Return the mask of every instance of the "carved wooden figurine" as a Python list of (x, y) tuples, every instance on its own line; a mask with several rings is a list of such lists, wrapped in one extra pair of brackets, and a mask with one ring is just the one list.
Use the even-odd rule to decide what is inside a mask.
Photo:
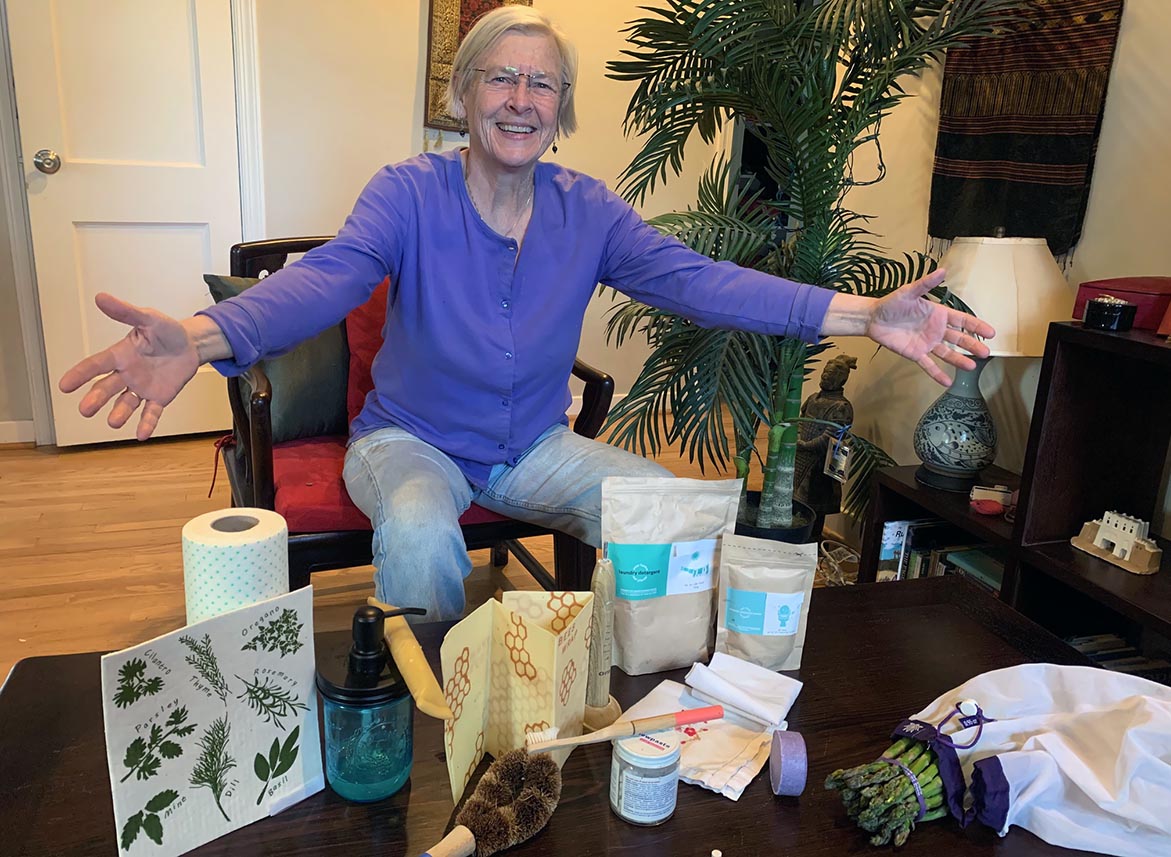
[[(841, 483), (824, 473), (827, 451), (837, 439), (837, 433), (828, 427), (803, 421), (800, 425), (795, 467), (795, 495), (816, 513), (812, 539), (820, 538), (825, 516), (840, 511)], [(800, 411), (802, 416), (831, 421), (840, 425), (850, 425), (853, 421), (853, 406), (844, 396), (844, 387), (850, 372), (858, 365), (855, 357), (842, 354), (826, 362), (820, 378), (820, 390), (806, 399)]]

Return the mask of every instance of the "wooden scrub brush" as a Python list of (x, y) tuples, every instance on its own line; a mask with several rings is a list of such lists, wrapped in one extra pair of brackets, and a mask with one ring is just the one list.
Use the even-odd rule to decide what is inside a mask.
[(491, 764), (476, 787), (472, 795), (456, 815), (456, 827), (440, 842), (421, 857), (487, 857), (528, 840), (544, 828), (559, 802), (561, 791), (561, 771), (549, 754), (530, 755), (522, 748), (503, 754)]

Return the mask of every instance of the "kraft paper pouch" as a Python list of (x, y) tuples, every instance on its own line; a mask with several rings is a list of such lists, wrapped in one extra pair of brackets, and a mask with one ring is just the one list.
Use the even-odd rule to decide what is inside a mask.
[(698, 660), (707, 660), (712, 650), (713, 613), (720, 536), (733, 532), (742, 480), (713, 481), (664, 477), (613, 477), (603, 480), (601, 528), (605, 555), (614, 564), (615, 584), (613, 627), (613, 663), (631, 676), (688, 666)]
[(816, 571), (817, 549), (814, 543), (798, 545), (732, 534), (723, 539), (719, 576), (716, 651), (729, 654), (771, 670), (797, 670), (800, 666), (807, 624), (808, 605)]

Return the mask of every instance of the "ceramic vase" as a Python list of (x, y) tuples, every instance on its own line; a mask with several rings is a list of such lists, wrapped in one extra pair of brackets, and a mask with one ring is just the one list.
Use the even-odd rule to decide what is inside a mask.
[(916, 473), (917, 480), (932, 487), (967, 493), (976, 482), (982, 470), (993, 462), (996, 452), (996, 431), (987, 404), (979, 390), (980, 375), (990, 358), (977, 359), (973, 370), (957, 369), (952, 386), (937, 398), (921, 417), (914, 432), (913, 445), (922, 465)]

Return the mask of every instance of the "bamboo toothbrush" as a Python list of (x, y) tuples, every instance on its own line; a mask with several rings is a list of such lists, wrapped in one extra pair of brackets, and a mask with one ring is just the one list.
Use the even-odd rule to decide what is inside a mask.
[(716, 705), (702, 708), (681, 710), (673, 713), (641, 718), (625, 722), (620, 722), (588, 734), (574, 737), (557, 738), (557, 727), (526, 734), (526, 748), (529, 753), (548, 752), (555, 749), (600, 743), (639, 734), (655, 732), (702, 722), (721, 719), (724, 715), (723, 706)]

